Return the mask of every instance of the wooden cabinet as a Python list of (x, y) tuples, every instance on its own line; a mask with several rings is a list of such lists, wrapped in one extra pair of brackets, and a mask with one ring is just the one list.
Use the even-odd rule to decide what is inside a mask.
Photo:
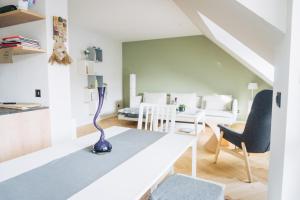
[(0, 162), (1, 162), (15, 158), (50, 146), (51, 144), (50, 119), (49, 113), (49, 109), (41, 109), (43, 110), (38, 110), (18, 113), (5, 115), (0, 115), (0, 136), (1, 140), (0, 145)]

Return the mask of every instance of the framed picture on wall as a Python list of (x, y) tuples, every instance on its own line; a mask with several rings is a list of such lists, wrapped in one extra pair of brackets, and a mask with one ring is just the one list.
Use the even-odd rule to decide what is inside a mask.
[(53, 39), (56, 41), (66, 42), (67, 40), (67, 20), (60, 17), (54, 16), (53, 19)]

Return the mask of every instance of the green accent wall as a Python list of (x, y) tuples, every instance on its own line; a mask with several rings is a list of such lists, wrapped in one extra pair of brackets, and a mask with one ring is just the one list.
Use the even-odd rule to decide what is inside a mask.
[(130, 42), (123, 43), (123, 93), (124, 105), (128, 107), (129, 101), (129, 74), (134, 72), (137, 76), (137, 93), (150, 92), (195, 92), (199, 95), (222, 94), (230, 94), (239, 100), (240, 119), (245, 119), (247, 115), (248, 100), (251, 96), (250, 92), (247, 88), (248, 82), (257, 82), (260, 90), (272, 87), (265, 82), (228, 54), (204, 36), (191, 36), (185, 37)]

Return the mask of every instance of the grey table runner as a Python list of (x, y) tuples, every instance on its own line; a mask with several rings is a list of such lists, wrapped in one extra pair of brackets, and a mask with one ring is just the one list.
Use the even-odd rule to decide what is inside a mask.
[[(153, 132), (149, 133), (144, 131), (133, 129), (131, 129), (121, 134), (113, 137), (109, 139), (113, 147), (112, 153), (101, 155), (92, 154), (89, 147), (70, 154), (66, 156), (50, 162), (42, 166), (15, 177), (0, 183), (0, 200), (63, 200), (68, 198), (80, 191), (107, 173), (139, 152), (152, 144), (167, 134)], [(99, 191), (99, 195), (101, 198), (101, 194)]]

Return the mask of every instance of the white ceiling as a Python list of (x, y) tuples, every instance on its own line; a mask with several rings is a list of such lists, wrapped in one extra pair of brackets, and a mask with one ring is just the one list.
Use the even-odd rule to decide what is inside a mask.
[(91, 0), (87, 1), (77, 0), (70, 0), (69, 5), (70, 19), (71, 23), (75, 23), (93, 30), (98, 31), (112, 38), (122, 41), (133, 41), (153, 39), (175, 37), (195, 35), (202, 34), (199, 30), (183, 12), (177, 6), (172, 0)]

